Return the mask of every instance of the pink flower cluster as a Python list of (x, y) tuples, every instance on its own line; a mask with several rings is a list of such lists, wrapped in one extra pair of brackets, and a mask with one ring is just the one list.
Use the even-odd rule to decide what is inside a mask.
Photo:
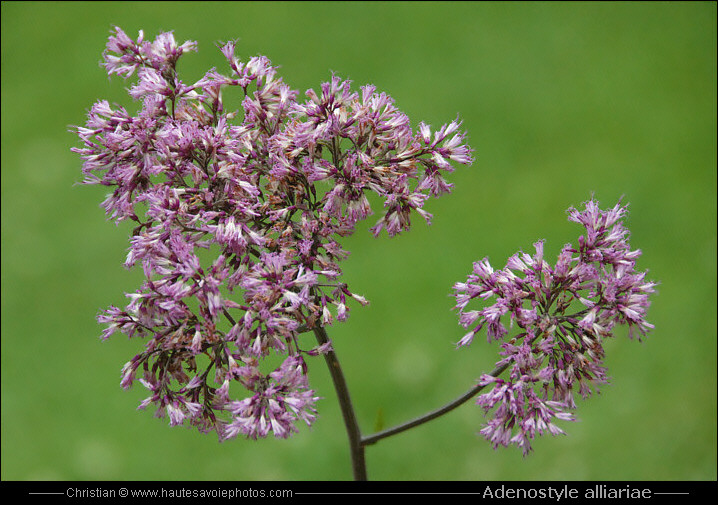
[[(339, 261), (348, 255), (338, 240), (354, 232), (356, 223), (373, 213), (366, 193), (375, 192), (383, 201), (383, 213), (372, 230), (377, 236), (384, 228), (390, 236), (409, 229), (414, 211), (429, 223), (431, 216), (423, 207), (430, 196), (437, 197), (452, 190), (444, 176), (453, 170), (451, 162), (467, 165), (473, 162), (456, 120), (436, 130), (421, 122), (414, 133), (408, 117), (395, 107), (393, 99), (369, 85), (356, 92), (336, 75), (318, 91), (308, 90), (303, 104), (264, 56), (239, 61), (232, 41), (220, 48), (229, 65), (229, 76), (210, 70), (193, 85), (180, 80), (175, 64), (184, 53), (197, 50), (194, 41), (178, 45), (171, 33), (162, 33), (153, 41), (131, 39), (118, 27), (108, 40), (103, 63), (108, 74), (138, 77), (128, 94), (142, 104), (136, 115), (102, 100), (90, 109), (86, 126), (74, 129), (85, 146), (73, 150), (82, 156), (84, 182), (111, 188), (102, 205), (111, 219), (135, 222), (125, 266), (142, 265), (145, 280), (124, 309), (110, 307), (97, 318), (107, 325), (103, 339), (116, 332), (147, 339), (144, 349), (123, 367), (121, 385), (128, 389), (137, 379), (152, 393), (139, 407), (155, 404), (158, 416), (168, 415), (172, 425), (186, 424), (218, 433), (222, 440), (241, 434), (254, 438), (267, 436), (286, 437), (296, 431), (296, 422), (313, 423), (317, 397), (308, 385), (306, 356), (326, 352), (329, 347), (302, 344), (300, 334), (348, 317), (348, 299), (368, 303), (342, 282)], [(242, 93), (241, 110), (225, 110), (223, 93)]]
[[(544, 260), (543, 242), (535, 243), (535, 254), (517, 253), (511, 257), (503, 269), (495, 271), (486, 259), (476, 263), (466, 283), (455, 283), (457, 307), (460, 312), (460, 324), (471, 330), (459, 341), (458, 346), (469, 345), (479, 331), (486, 327), (488, 339), (502, 340), (499, 366), (509, 366), (509, 377), (504, 379), (487, 375), (481, 377), (479, 385), (494, 385), (490, 391), (478, 397), (477, 402), (487, 414), (494, 409), (491, 418), (481, 432), (494, 446), (516, 444), (526, 455), (531, 449), (531, 439), (547, 431), (553, 434), (563, 433), (553, 420), (575, 420), (569, 410), (575, 409), (574, 390), (585, 398), (599, 385), (607, 382), (606, 370), (602, 361), (604, 356), (603, 339), (613, 336), (616, 325), (627, 325), (629, 337), (643, 335), (654, 327), (644, 319), (656, 283), (645, 280), (646, 272), (637, 272), (634, 267), (642, 251), (630, 249), (627, 231), (621, 221), (627, 209), (619, 203), (613, 208), (603, 212), (592, 199), (583, 210), (569, 209), (569, 220), (585, 226), (586, 234), (578, 239), (578, 249), (569, 244), (562, 249), (555, 264), (551, 265)], [(483, 308), (468, 310), (469, 303), (475, 300), (483, 303)], [(508, 319), (509, 326), (517, 326), (518, 333), (509, 339)]]

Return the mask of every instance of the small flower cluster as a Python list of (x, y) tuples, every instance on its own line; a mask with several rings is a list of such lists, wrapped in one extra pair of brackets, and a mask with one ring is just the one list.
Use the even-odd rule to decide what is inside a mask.
[[(259, 56), (242, 63), (235, 55), (235, 44), (229, 41), (220, 48), (231, 69), (228, 77), (212, 69), (193, 85), (180, 81), (176, 65), (181, 55), (197, 48), (195, 41), (177, 44), (172, 33), (162, 33), (153, 41), (132, 39), (116, 27), (104, 51), (103, 65), (109, 75), (138, 76), (128, 94), (142, 105), (136, 116), (103, 100), (90, 109), (86, 126), (74, 128), (85, 147), (74, 149), (83, 159), (84, 182), (112, 188), (102, 205), (111, 219), (136, 222), (125, 266), (142, 265), (145, 280), (124, 309), (112, 306), (97, 318), (107, 325), (103, 339), (117, 332), (149, 339), (144, 350), (123, 367), (121, 385), (128, 389), (137, 379), (152, 393), (140, 406), (156, 405), (158, 416), (168, 415), (172, 425), (186, 424), (207, 431), (216, 431), (222, 440), (239, 435), (289, 437), (298, 421), (314, 422), (316, 395), (308, 386), (306, 356), (328, 352), (329, 344), (301, 349), (299, 334), (348, 318), (348, 298), (368, 303), (340, 281), (339, 261), (348, 255), (337, 240), (354, 232), (356, 223), (373, 213), (366, 193), (374, 192), (383, 200), (384, 212), (372, 230), (377, 236), (384, 228), (390, 237), (408, 229), (414, 210), (429, 223), (431, 216), (423, 207), (429, 196), (437, 197), (452, 190), (444, 176), (453, 170), (451, 162), (467, 165), (473, 162), (456, 120), (434, 131), (422, 122), (413, 133), (409, 118), (395, 107), (392, 98), (369, 85), (356, 92), (336, 75), (317, 92), (309, 90), (302, 104), (266, 57)], [(244, 95), (240, 111), (225, 111), (222, 93), (231, 88)], [(284, 361), (267, 375), (260, 367), (270, 355), (285, 356)], [(244, 400), (230, 398), (230, 386), (250, 392)]]
[[(518, 253), (512, 256), (502, 270), (494, 271), (487, 259), (475, 263), (467, 282), (454, 285), (461, 325), (471, 330), (458, 343), (458, 347), (470, 344), (478, 332), (485, 327), (489, 340), (502, 340), (498, 367), (509, 366), (509, 378), (503, 379), (484, 374), (478, 383), (483, 386), (494, 385), (490, 391), (478, 397), (477, 402), (487, 414), (494, 408), (493, 416), (480, 433), (496, 447), (516, 444), (526, 455), (531, 449), (531, 439), (548, 431), (554, 435), (564, 432), (554, 424), (554, 420), (575, 420), (569, 410), (575, 409), (574, 390), (585, 398), (599, 385), (607, 382), (606, 369), (602, 363), (604, 355), (603, 339), (612, 336), (616, 325), (627, 325), (630, 337), (643, 335), (654, 327), (644, 319), (655, 284), (645, 280), (646, 272), (635, 272), (635, 262), (641, 254), (640, 250), (631, 250), (628, 243), (629, 234), (621, 221), (627, 209), (619, 203), (612, 209), (603, 212), (592, 199), (583, 210), (568, 209), (569, 220), (584, 225), (587, 235), (579, 237), (577, 249), (569, 243), (562, 249), (553, 267), (544, 260), (543, 242), (535, 243), (535, 254)], [(478, 310), (467, 310), (468, 303), (477, 298), (483, 301), (493, 299), (494, 303)], [(510, 326), (516, 325), (520, 331), (509, 340), (506, 319)]]

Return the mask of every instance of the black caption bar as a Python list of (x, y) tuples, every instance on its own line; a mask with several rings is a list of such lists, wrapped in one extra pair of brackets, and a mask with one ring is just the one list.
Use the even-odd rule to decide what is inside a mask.
[(204, 501), (234, 503), (243, 500), (281, 502), (310, 501), (314, 503), (328, 499), (335, 501), (353, 496), (369, 498), (380, 495), (415, 497), (444, 495), (455, 501), (477, 502), (512, 501), (523, 503), (532, 501), (566, 503), (581, 501), (620, 501), (662, 503), (686, 502), (701, 503), (707, 498), (714, 501), (718, 487), (717, 482), (653, 481), (644, 482), (628, 481), (584, 482), (519, 481), (501, 482), (466, 481), (450, 482), (268, 482), (155, 482), (134, 481), (130, 482), (110, 481), (46, 482), (2, 481), (2, 495), (24, 500), (34, 499), (39, 503), (134, 502)]

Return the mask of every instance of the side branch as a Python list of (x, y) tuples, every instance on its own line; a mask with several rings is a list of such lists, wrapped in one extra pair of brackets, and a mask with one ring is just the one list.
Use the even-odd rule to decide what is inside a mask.
[[(458, 407), (473, 397), (487, 386), (477, 385), (453, 401), (433, 411), (407, 422), (385, 430), (361, 438), (361, 442), (362, 446), (371, 445), (382, 439), (402, 432), (432, 420), (445, 414)], [(495, 377), (499, 376), (508, 367), (507, 363), (489, 372), (488, 375)]]

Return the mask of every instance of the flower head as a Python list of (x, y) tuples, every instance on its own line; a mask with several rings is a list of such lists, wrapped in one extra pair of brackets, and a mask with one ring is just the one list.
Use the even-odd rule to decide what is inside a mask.
[[(555, 435), (563, 432), (552, 421), (575, 419), (568, 411), (576, 407), (573, 394), (577, 391), (584, 398), (607, 380), (604, 358), (603, 339), (613, 336), (616, 326), (627, 325), (629, 337), (645, 335), (653, 326), (644, 319), (656, 284), (645, 280), (646, 273), (634, 270), (641, 250), (631, 250), (628, 241), (629, 234), (621, 221), (628, 211), (621, 204), (603, 212), (595, 201), (589, 200), (583, 210), (569, 209), (569, 220), (581, 224), (587, 233), (578, 239), (579, 246), (565, 245), (553, 267), (544, 260), (543, 242), (534, 243), (535, 254), (531, 255), (521, 252), (511, 256), (502, 270), (494, 270), (486, 259), (476, 263), (466, 282), (454, 285), (460, 324), (470, 330), (456, 345), (468, 346), (479, 331), (486, 327), (489, 340), (501, 340), (501, 358), (497, 366), (508, 365), (510, 371), (507, 380), (484, 375), (478, 384), (493, 387), (490, 391), (479, 396), (477, 402), (491, 418), (480, 433), (495, 446), (515, 444), (528, 454), (532, 438), (545, 432)], [(473, 300), (483, 302), (483, 308), (473, 308)], [(518, 333), (509, 338), (511, 327), (518, 327)]]
[[(304, 357), (328, 352), (328, 343), (314, 348), (301, 341), (301, 334), (318, 326), (346, 320), (350, 312), (349, 297), (363, 305), (368, 302), (341, 281), (340, 261), (348, 255), (339, 242), (374, 211), (367, 196), (371, 192), (383, 199), (383, 212), (373, 230), (377, 235), (384, 229), (392, 236), (409, 229), (414, 213), (429, 221), (431, 216), (424, 208), (429, 198), (449, 192), (452, 187), (443, 177), (453, 170), (451, 162), (467, 165), (473, 161), (458, 119), (434, 131), (423, 122), (416, 133), (391, 97), (370, 85), (358, 92), (337, 75), (301, 96), (284, 82), (268, 58), (260, 55), (241, 62), (233, 41), (220, 47), (229, 67), (229, 76), (211, 68), (197, 83), (184, 83), (177, 70), (178, 58), (198, 48), (195, 42), (178, 43), (171, 32), (162, 33), (150, 42), (141, 31), (135, 40), (116, 26), (109, 38), (102, 62), (107, 73), (136, 78), (128, 93), (140, 106), (136, 115), (102, 100), (90, 109), (86, 126), (74, 128), (84, 146), (73, 150), (83, 158), (84, 183), (106, 186), (109, 192), (102, 205), (110, 219), (135, 223), (125, 266), (141, 265), (145, 278), (124, 309), (111, 307), (97, 318), (107, 326), (103, 339), (118, 331), (145, 340), (145, 350), (123, 367), (121, 385), (128, 389), (137, 379), (152, 392), (140, 407), (155, 404), (159, 416), (169, 415), (171, 425), (190, 424), (204, 431), (217, 431), (223, 440), (241, 433), (252, 438), (293, 434), (297, 421), (314, 422), (316, 396), (309, 387)], [(285, 357), (283, 364), (268, 376), (260, 371), (261, 362), (277, 354)], [(243, 95), (240, 110), (227, 110), (223, 100), (225, 92)]]

